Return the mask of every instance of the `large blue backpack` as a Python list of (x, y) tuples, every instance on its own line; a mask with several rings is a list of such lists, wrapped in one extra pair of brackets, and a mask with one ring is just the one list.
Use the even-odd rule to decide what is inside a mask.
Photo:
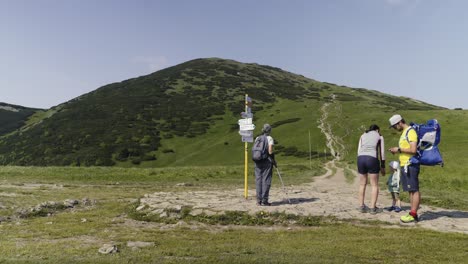
[(407, 130), (406, 134), (406, 138), (409, 142), (408, 136), (408, 132), (413, 128), (416, 132), (418, 137), (417, 148), (417, 154), (410, 159), (410, 163), (415, 164), (427, 165), (430, 166), (439, 165), (443, 166), (443, 160), (439, 150), (438, 145), (440, 143), (441, 133), (440, 125), (436, 119), (431, 119), (426, 122), (426, 124), (418, 124), (411, 122), (410, 125), (411, 128)]

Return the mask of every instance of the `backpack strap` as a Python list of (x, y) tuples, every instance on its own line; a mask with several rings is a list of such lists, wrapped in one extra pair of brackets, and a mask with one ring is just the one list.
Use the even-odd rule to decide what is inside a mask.
[[(416, 154), (412, 157), (416, 157), (417, 158), (421, 156), (420, 149), (419, 151), (420, 145), (422, 143), (418, 142), (417, 143), (417, 147)], [(408, 135), (411, 129), (415, 130), (416, 134), (417, 133), (415, 128), (411, 126), (410, 127), (406, 132), (405, 138), (410, 145), (411, 141), (410, 143), (409, 139)], [(405, 173), (407, 173), (407, 165), (408, 167), (411, 163), (411, 158), (405, 166), (404, 165)], [(419, 142), (419, 137), (417, 134), (418, 138), (418, 140)]]
[(264, 145), (265, 151), (267, 155), (268, 157), (269, 155), (269, 147), (268, 136), (265, 134), (263, 134), (264, 140)]
[(408, 143), (410, 143), (408, 135), (411, 129), (415, 130), (416, 133), (416, 130), (411, 126), (410, 125), (409, 129), (407, 129), (405, 137)]
[(417, 149), (419, 153), (419, 149), (421, 146), (421, 142), (418, 134), (415, 128), (411, 126), (410, 127), (407, 131), (405, 136), (408, 143), (410, 143), (408, 135), (411, 129), (412, 129), (416, 132), (417, 136)]

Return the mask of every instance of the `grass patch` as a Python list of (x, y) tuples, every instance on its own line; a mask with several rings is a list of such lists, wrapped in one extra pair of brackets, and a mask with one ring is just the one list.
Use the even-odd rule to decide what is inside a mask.
[[(14, 208), (29, 208), (46, 201), (81, 200), (85, 197), (97, 202), (92, 206), (80, 207), (76, 210), (65, 210), (42, 217), (14, 218), (0, 224), (0, 262), (11, 263), (198, 263), (309, 263), (313, 260), (320, 263), (349, 263), (402, 262), (411, 257), (413, 263), (463, 263), (466, 258), (466, 235), (433, 232), (416, 228), (382, 228), (383, 223), (372, 221), (341, 221), (327, 217), (296, 216), (283, 213), (261, 213), (250, 215), (240, 212), (231, 212), (218, 216), (192, 216), (190, 207), (167, 213), (181, 215), (172, 222), (156, 222), (133, 220), (129, 211), (144, 194), (159, 191), (176, 191), (175, 182), (187, 182), (195, 177), (203, 182), (186, 188), (222, 188), (239, 184), (242, 180), (227, 180), (239, 169), (227, 167), (144, 170), (105, 168), (89, 168), (80, 170), (73, 168), (37, 168), (3, 167), (0, 171), (0, 182), (1, 204), (6, 208), (0, 209), (1, 215), (14, 215)], [(281, 167), (285, 183), (310, 180), (308, 165), (295, 164)], [(100, 255), (97, 250), (106, 243), (116, 244), (120, 252), (112, 255)], [(154, 246), (134, 249), (127, 245), (132, 241), (154, 242)], [(401, 243), (403, 237), (412, 237), (405, 243)], [(187, 224), (178, 225), (179, 221)]]

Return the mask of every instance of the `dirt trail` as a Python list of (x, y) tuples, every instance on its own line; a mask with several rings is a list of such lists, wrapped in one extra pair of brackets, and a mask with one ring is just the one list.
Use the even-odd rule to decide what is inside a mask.
[[(339, 138), (333, 136), (331, 125), (327, 123), (328, 113), (327, 109), (332, 106), (333, 102), (324, 104), (321, 109), (322, 113), (319, 127), (325, 135), (327, 140), (327, 146), (335, 159), (326, 165), (327, 173), (322, 176), (311, 179), (312, 182), (298, 186), (288, 186), (288, 176), (283, 175), (283, 179), (286, 185), (285, 191), (283, 191), (276, 171), (274, 171), (273, 185), (269, 196), (273, 206), (256, 206), (255, 189), (249, 189), (250, 199), (244, 199), (244, 189), (228, 190), (214, 190), (198, 191), (176, 192), (160, 192), (146, 195), (141, 200), (141, 208), (156, 213), (164, 214), (165, 209), (179, 209), (183, 206), (189, 206), (193, 208), (191, 213), (195, 215), (203, 213), (209, 214), (221, 214), (226, 211), (243, 211), (254, 214), (260, 211), (276, 212), (282, 212), (300, 215), (325, 216), (332, 216), (342, 219), (378, 220), (396, 224), (400, 224), (399, 218), (408, 211), (403, 211), (399, 213), (385, 211), (374, 215), (357, 211), (358, 203), (358, 193), (359, 181), (355, 172), (356, 177), (352, 183), (346, 180), (343, 169), (336, 166), (335, 162), (339, 161), (341, 157), (338, 153), (346, 153), (346, 148)], [(399, 226), (416, 226), (444, 232), (456, 232), (468, 234), (468, 212), (438, 208), (421, 205), (419, 212), (421, 221), (415, 224), (403, 224)], [(380, 191), (377, 206), (383, 208), (391, 205), (391, 200), (387, 191)], [(366, 203), (370, 203), (370, 185), (366, 191)], [(409, 205), (402, 203), (404, 210), (409, 210)], [(380, 181), (387, 179), (381, 177)]]
[[(351, 184), (346, 181), (343, 170), (335, 167), (336, 172), (333, 176), (330, 168), (324, 176), (316, 177), (312, 183), (296, 186), (286, 186), (287, 195), (282, 189), (278, 177), (274, 176), (275, 183), (271, 190), (270, 199), (272, 206), (268, 207), (255, 205), (255, 189), (249, 189), (250, 199), (243, 198), (243, 189), (176, 192), (161, 192), (145, 195), (140, 204), (148, 206), (151, 211), (158, 213), (167, 208), (179, 208), (183, 206), (191, 206), (195, 215), (203, 212), (207, 214), (219, 214), (225, 211), (243, 211), (253, 214), (260, 211), (293, 213), (297, 215), (334, 216), (340, 219), (353, 219), (376, 220), (397, 224), (399, 223), (399, 217), (407, 212), (403, 211), (399, 213), (391, 212), (384, 212), (373, 215), (366, 213), (361, 213), (356, 209), (358, 204), (357, 196), (358, 184), (357, 179)], [(419, 212), (421, 220), (418, 224), (405, 224), (400, 226), (417, 226), (439, 231), (458, 232), (468, 234), (468, 212), (430, 207), (423, 204)], [(378, 207), (390, 206), (391, 201), (387, 192), (383, 191), (379, 194)], [(366, 201), (370, 200), (370, 188), (367, 188)], [(408, 205), (403, 204), (404, 209), (409, 210)], [(283, 180), (287, 183), (287, 177), (283, 176)], [(329, 166), (333, 167), (335, 162), (331, 162)], [(290, 205), (286, 197), (290, 200)]]

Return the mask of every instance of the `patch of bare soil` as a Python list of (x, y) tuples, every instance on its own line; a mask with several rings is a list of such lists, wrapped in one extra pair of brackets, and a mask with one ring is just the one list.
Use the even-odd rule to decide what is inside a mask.
[[(385, 211), (374, 215), (367, 213), (362, 213), (357, 210), (358, 204), (358, 188), (359, 182), (357, 178), (351, 183), (347, 182), (342, 169), (335, 167), (336, 172), (333, 176), (330, 168), (325, 175), (316, 178), (312, 183), (296, 186), (286, 186), (285, 190), (282, 189), (278, 178), (274, 176), (275, 183), (270, 193), (270, 201), (273, 206), (256, 206), (255, 190), (250, 189), (248, 200), (243, 197), (244, 189), (226, 190), (217, 190), (174, 192), (158, 192), (146, 195), (141, 200), (140, 208), (158, 214), (163, 214), (166, 209), (180, 210), (183, 206), (190, 206), (194, 215), (204, 213), (208, 215), (221, 214), (227, 211), (243, 211), (253, 215), (260, 211), (269, 212), (283, 212), (297, 215), (326, 216), (333, 216), (339, 219), (377, 220), (394, 224), (398, 224), (402, 227), (421, 227), (444, 232), (458, 232), (468, 234), (468, 212), (430, 207), (423, 204), (419, 210), (420, 222), (413, 224), (400, 224), (399, 218), (408, 212), (403, 211), (399, 213)], [(377, 206), (382, 208), (391, 205), (391, 199), (386, 191), (380, 191)], [(370, 202), (370, 185), (366, 194), (366, 201)], [(403, 205), (404, 209), (409, 210), (409, 205)], [(283, 177), (286, 185), (288, 179)]]

